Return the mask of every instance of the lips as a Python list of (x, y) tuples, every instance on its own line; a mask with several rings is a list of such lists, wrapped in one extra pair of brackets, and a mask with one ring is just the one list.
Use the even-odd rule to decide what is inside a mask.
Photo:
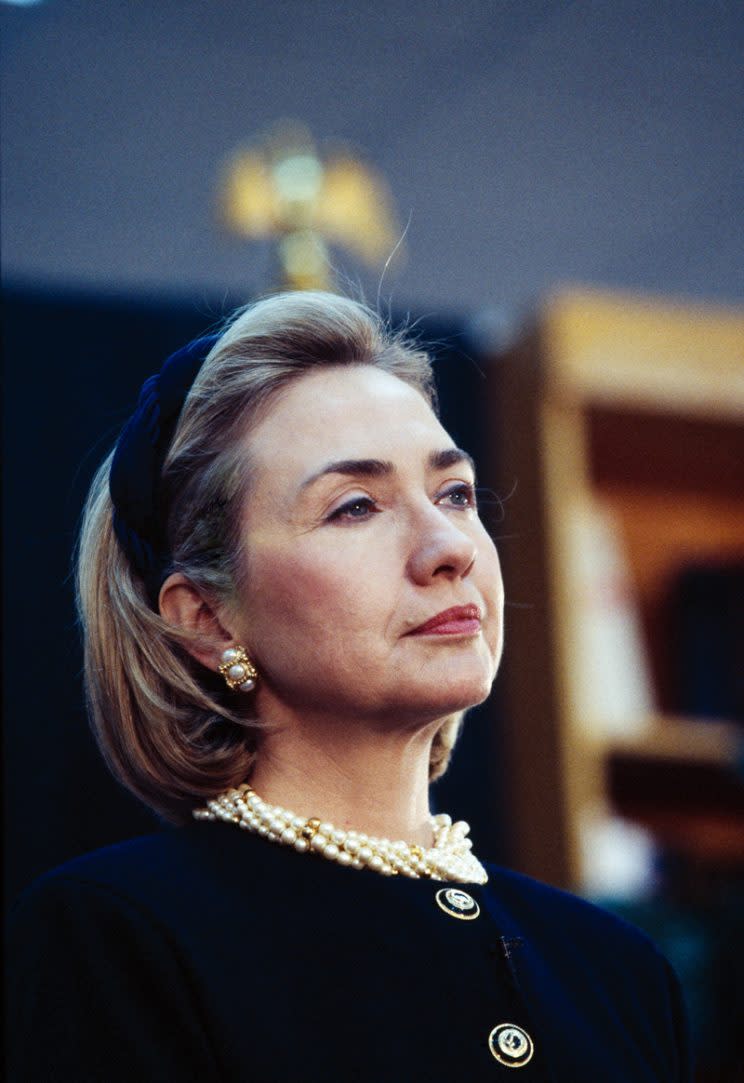
[(478, 606), (470, 605), (452, 607), (439, 613), (421, 625), (412, 630), (408, 635), (473, 635), (480, 631), (481, 621)]

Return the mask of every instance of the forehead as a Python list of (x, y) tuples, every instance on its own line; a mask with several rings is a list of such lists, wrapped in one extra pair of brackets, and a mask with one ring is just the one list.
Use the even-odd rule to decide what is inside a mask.
[(304, 375), (286, 388), (273, 402), (248, 437), (247, 446), (252, 467), (259, 473), (265, 465), (289, 478), (296, 476), (301, 480), (331, 460), (354, 458), (390, 459), (397, 465), (405, 465), (405, 461), (451, 446), (452, 442), (424, 398), (417, 390), (396, 377), (373, 366), (329, 367)]

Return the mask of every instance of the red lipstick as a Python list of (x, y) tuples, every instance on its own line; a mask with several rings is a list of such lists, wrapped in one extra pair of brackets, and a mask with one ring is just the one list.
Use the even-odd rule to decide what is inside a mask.
[(474, 635), (480, 631), (481, 623), (480, 615), (477, 605), (469, 605), (452, 607), (441, 612), (411, 631), (408, 635)]

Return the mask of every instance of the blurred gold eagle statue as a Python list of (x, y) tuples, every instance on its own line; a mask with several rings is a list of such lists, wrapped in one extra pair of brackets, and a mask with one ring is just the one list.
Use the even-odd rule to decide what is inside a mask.
[(332, 288), (328, 243), (347, 249), (371, 267), (382, 266), (394, 251), (400, 253), (399, 234), (392, 198), (383, 178), (352, 155), (351, 151), (341, 147), (322, 160), (307, 128), (297, 123), (284, 122), (256, 144), (237, 150), (226, 163), (220, 190), (220, 216), (229, 230), (244, 238), (277, 238), (283, 289)]

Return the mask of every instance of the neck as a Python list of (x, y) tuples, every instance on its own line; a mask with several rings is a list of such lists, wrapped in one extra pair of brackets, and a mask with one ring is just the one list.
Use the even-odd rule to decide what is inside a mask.
[(301, 724), (272, 725), (262, 739), (250, 784), (265, 801), (284, 807), (305, 818), (316, 817), (344, 830), (354, 830), (394, 840), (400, 839), (427, 847), (432, 843), (428, 789), (429, 760), (432, 740), (441, 722), (408, 733), (380, 732), (365, 727), (357, 720), (334, 720), (332, 724), (304, 717)]

